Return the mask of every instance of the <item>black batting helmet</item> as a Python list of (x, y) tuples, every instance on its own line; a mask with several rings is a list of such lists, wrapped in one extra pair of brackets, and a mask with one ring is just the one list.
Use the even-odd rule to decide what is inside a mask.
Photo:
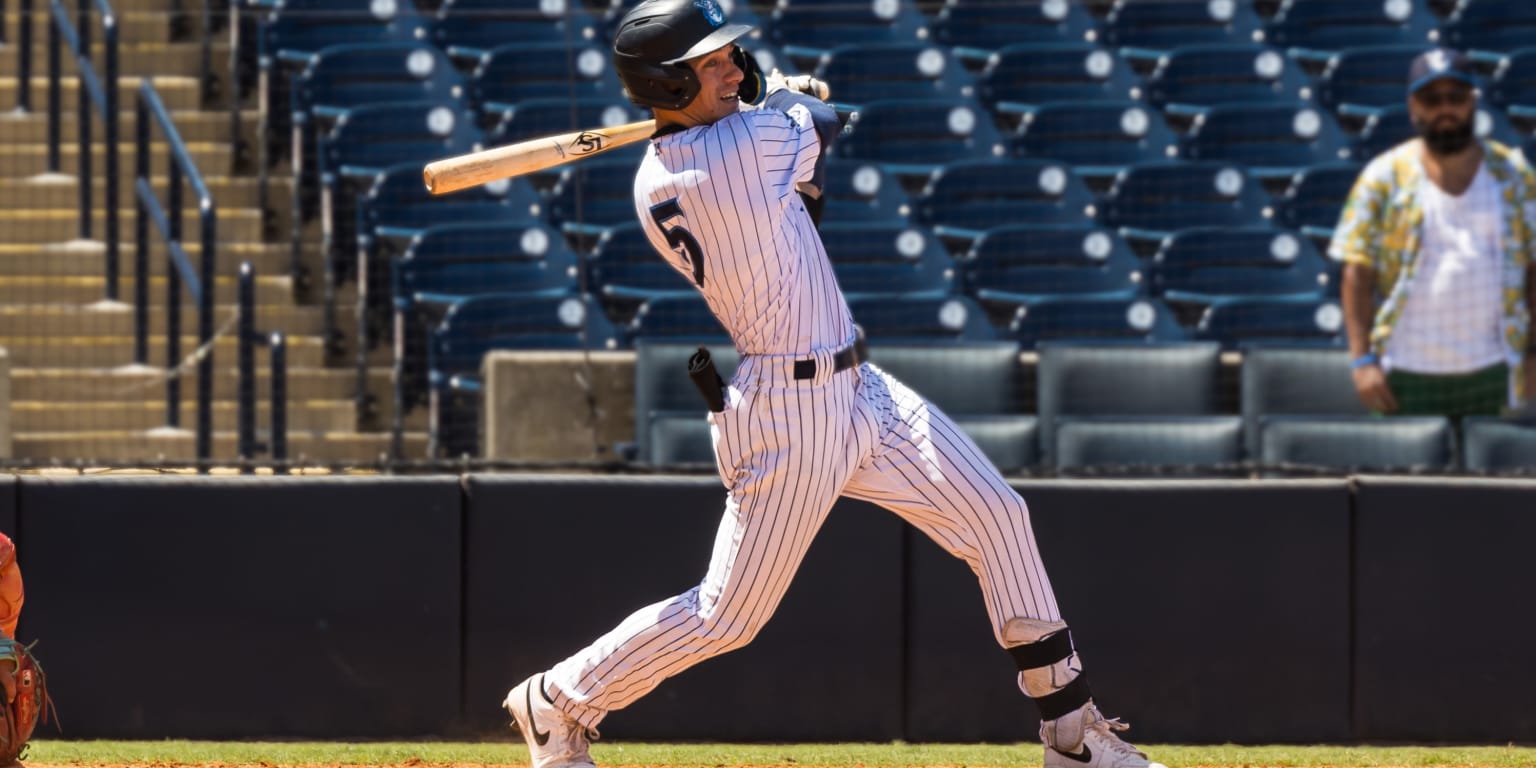
[(701, 86), (693, 70), (682, 62), (705, 54), (731, 43), (752, 30), (751, 25), (729, 24), (718, 0), (645, 0), (623, 17), (615, 34), (613, 56), (614, 66), (630, 100), (639, 105), (664, 109), (680, 109), (693, 101)]

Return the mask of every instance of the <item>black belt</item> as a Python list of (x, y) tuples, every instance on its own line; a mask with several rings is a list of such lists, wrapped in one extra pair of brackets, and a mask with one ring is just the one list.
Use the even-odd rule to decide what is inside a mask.
[[(867, 347), (864, 333), (861, 327), (855, 326), (856, 338), (854, 343), (836, 352), (833, 357), (834, 373), (840, 372), (856, 367), (868, 358)], [(817, 363), (814, 358), (795, 361), (793, 368), (793, 378), (797, 380), (804, 380), (815, 379), (817, 372)]]

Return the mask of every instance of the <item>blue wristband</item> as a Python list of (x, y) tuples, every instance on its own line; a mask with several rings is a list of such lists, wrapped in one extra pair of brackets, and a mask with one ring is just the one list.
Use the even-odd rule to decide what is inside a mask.
[(1351, 363), (1352, 370), (1361, 368), (1370, 365), (1376, 365), (1380, 362), (1378, 356), (1374, 353), (1366, 353), (1354, 359)]

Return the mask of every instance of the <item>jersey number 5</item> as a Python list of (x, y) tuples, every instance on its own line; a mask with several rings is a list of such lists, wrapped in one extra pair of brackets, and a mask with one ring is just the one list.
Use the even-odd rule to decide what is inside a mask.
[(684, 215), (676, 197), (650, 207), (650, 211), (654, 221), (664, 234), (667, 241), (674, 249), (681, 248), (692, 269), (695, 284), (702, 287), (704, 280), (704, 260), (699, 242), (690, 232), (681, 225), (668, 228), (663, 222)]

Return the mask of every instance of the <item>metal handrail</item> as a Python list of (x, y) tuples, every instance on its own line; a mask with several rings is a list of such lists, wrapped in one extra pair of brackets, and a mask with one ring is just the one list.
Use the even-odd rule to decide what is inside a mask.
[[(79, 82), (77, 111), (79, 152), (77, 175), (80, 215), (79, 238), (92, 238), (92, 108), (99, 110), (103, 121), (105, 202), (105, 299), (117, 300), (119, 292), (119, 162), (118, 139), (119, 105), (118, 59), (119, 27), (116, 16), (107, 0), (80, 0), (74, 28), (62, 0), (49, 0), (48, 71), (47, 169), (55, 174), (61, 171), (61, 92), (60, 39), (68, 44), (76, 62)], [(99, 78), (90, 58), (92, 4), (101, 19), (104, 48), (103, 74)], [(30, 62), (31, 34), (23, 31), (19, 55), (22, 62)], [(18, 97), (18, 106), (30, 105), (29, 89), (23, 79)], [(23, 5), (22, 30), (28, 30), (31, 8), (29, 0)], [(29, 64), (19, 68), (19, 77), (30, 77)]]
[[(159, 94), (147, 78), (141, 84), (136, 98), (135, 241), (135, 363), (148, 363), (148, 340), (149, 226), (153, 224), (166, 245), (169, 267), (167, 271), (167, 365), (173, 368), (167, 379), (167, 426), (179, 426), (180, 396), (180, 321), (181, 287), (183, 280), (198, 305), (198, 353), (196, 451), (199, 461), (211, 457), (213, 374), (213, 326), (217, 215), (214, 200)], [(163, 207), (150, 181), (150, 130), (152, 122), (158, 124), (169, 148), (167, 201)], [(183, 188), (184, 179), (195, 197), (200, 227), (200, 270), (195, 269), (182, 244)]]
[[(286, 473), (287, 445), (286, 381), (286, 336), (281, 332), (274, 331), (264, 336), (256, 331), (255, 271), (250, 261), (243, 261), (239, 271), (239, 321), (238, 362), (239, 370), (237, 422), (238, 426), (237, 452), (244, 472), (253, 472), (251, 461), (259, 451), (268, 450), (274, 462), (274, 473)], [(265, 447), (256, 441), (256, 420), (255, 347), (264, 344), (269, 349), (270, 380), (270, 441)]]

